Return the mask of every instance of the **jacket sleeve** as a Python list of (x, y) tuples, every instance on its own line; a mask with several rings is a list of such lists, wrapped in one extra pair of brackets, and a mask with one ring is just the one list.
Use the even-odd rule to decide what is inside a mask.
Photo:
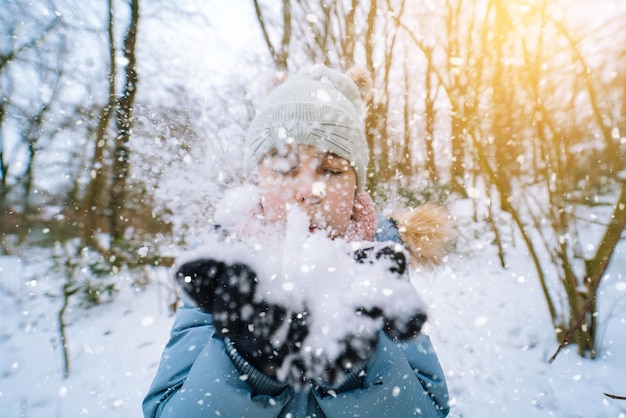
[(425, 335), (410, 343), (394, 343), (387, 336), (381, 335), (380, 344), (376, 354), (369, 364), (362, 388), (339, 393), (317, 391), (315, 395), (320, 408), (327, 418), (343, 416), (403, 417), (416, 416), (427, 418), (442, 418), (447, 416), (449, 411), (447, 387), (443, 373), (429, 338)]
[(182, 306), (177, 312), (170, 339), (163, 352), (160, 365), (151, 387), (143, 402), (144, 417), (149, 418), (184, 417), (188, 418), (212, 416), (221, 412), (222, 416), (242, 417), (246, 416), (265, 417), (277, 417), (292, 395), (289, 388), (282, 388), (273, 395), (257, 395), (253, 393), (246, 376), (241, 374), (227, 354), (223, 340), (215, 334), (211, 316), (196, 309)]

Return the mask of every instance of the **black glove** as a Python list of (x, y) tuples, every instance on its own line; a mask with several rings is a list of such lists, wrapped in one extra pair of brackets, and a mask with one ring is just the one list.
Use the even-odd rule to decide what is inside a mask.
[[(375, 318), (383, 317), (384, 321), (383, 330), (392, 340), (399, 341), (404, 341), (412, 339), (419, 335), (423, 326), (427, 319), (426, 313), (417, 305), (405, 307), (399, 312), (384, 312), (382, 308), (377, 306), (359, 308), (357, 312)], [(371, 244), (359, 249), (354, 252), (354, 259), (360, 263), (368, 263), (381, 262), (386, 263), (386, 268), (400, 280), (408, 280), (407, 269), (408, 264), (406, 253), (399, 245), (391, 243), (371, 243)]]
[[(350, 323), (345, 334), (335, 335), (335, 343), (332, 358), (327, 351), (317, 351), (327, 343), (314, 339), (310, 332), (319, 332), (319, 328), (311, 328), (318, 314), (317, 300), (309, 300), (311, 310), (304, 306), (290, 309), (279, 304), (267, 302), (257, 295), (258, 277), (254, 270), (244, 264), (228, 264), (207, 257), (183, 264), (176, 273), (176, 278), (187, 295), (203, 310), (212, 314), (216, 332), (224, 338), (228, 337), (239, 354), (257, 369), (297, 388), (306, 386), (310, 380), (327, 387), (336, 387), (343, 382), (347, 374), (361, 371), (375, 352), (381, 327), (388, 336), (395, 340), (407, 340), (418, 335), (426, 318), (426, 314), (413, 304), (412, 294), (417, 294), (408, 281), (392, 287), (400, 289), (396, 294), (406, 294), (403, 301), (396, 306), (380, 292), (372, 292), (363, 300), (363, 304), (336, 310), (342, 327)], [(363, 264), (384, 264), (382, 280), (404, 279), (407, 269), (407, 257), (400, 248), (389, 244), (369, 243), (353, 254), (356, 261)], [(346, 281), (353, 270), (346, 265)], [(361, 289), (354, 289), (358, 301)], [(368, 268), (362, 272), (369, 274)]]
[[(351, 254), (356, 262), (363, 264), (382, 264), (382, 270), (387, 272), (382, 279), (398, 280), (405, 283), (400, 286), (391, 286), (406, 291), (402, 302), (395, 295), (393, 299), (388, 299), (383, 292), (371, 292), (363, 298), (364, 306), (356, 308), (354, 315), (382, 321), (382, 330), (394, 341), (406, 341), (418, 336), (427, 318), (426, 314), (421, 308), (416, 291), (410, 283), (408, 276), (408, 256), (402, 247), (393, 243), (373, 243), (369, 242)], [(351, 332), (339, 341), (340, 353), (337, 358), (313, 357), (300, 354), (308, 378), (326, 387), (336, 387), (342, 383), (348, 374), (363, 370), (377, 349), (380, 326), (370, 327), (362, 332)], [(350, 315), (342, 317), (338, 321), (351, 321)], [(356, 295), (361, 291), (356, 288)], [(397, 306), (394, 301), (400, 302)]]
[(309, 332), (307, 324), (309, 313), (305, 307), (299, 312), (288, 311), (285, 307), (254, 298), (258, 281), (256, 273), (244, 264), (229, 265), (212, 259), (199, 259), (184, 264), (177, 270), (176, 279), (184, 291), (201, 310), (212, 314), (216, 332), (224, 338), (228, 337), (239, 354), (252, 365), (269, 376), (278, 377), (277, 372), (282, 369), (281, 379), (298, 389), (304, 387), (311, 381), (331, 388), (342, 382), (349, 372), (363, 368), (376, 349), (379, 334), (375, 331), (366, 333), (346, 335), (339, 343), (341, 353), (335, 358), (329, 358), (323, 353), (317, 353), (304, 345)]
[(287, 356), (297, 351), (308, 334), (306, 309), (302, 312), (290, 312), (282, 306), (255, 299), (255, 293), (258, 282), (256, 274), (252, 269), (243, 264), (230, 265), (211, 259), (200, 259), (183, 264), (176, 273), (176, 278), (185, 293), (192, 298), (201, 310), (212, 314), (216, 332), (223, 337), (229, 337), (238, 353), (258, 369), (271, 376), (276, 377), (276, 373)]
[[(378, 345), (378, 332), (373, 333), (354, 333), (347, 336), (340, 342), (342, 347), (340, 355), (335, 360), (328, 359), (320, 360), (321, 367), (307, 367), (307, 371), (311, 368), (310, 379), (327, 388), (334, 388), (341, 385), (345, 380), (347, 375), (351, 373), (358, 373), (365, 368), (370, 359), (374, 354)], [(318, 359), (314, 357), (314, 363)]]
[(400, 278), (404, 276), (407, 268), (407, 260), (405, 252), (401, 250), (398, 245), (389, 243), (372, 243), (356, 250), (353, 255), (355, 260), (360, 263), (373, 263), (380, 260), (388, 264), (387, 268), (391, 272), (396, 274)]

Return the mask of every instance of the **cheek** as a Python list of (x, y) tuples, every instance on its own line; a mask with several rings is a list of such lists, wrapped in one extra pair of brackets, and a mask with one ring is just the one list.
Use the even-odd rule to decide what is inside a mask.
[(347, 187), (332, 187), (328, 189), (328, 193), (325, 199), (325, 211), (334, 219), (335, 223), (342, 224), (346, 224), (349, 220), (352, 214), (354, 202), (354, 190)]
[(327, 189), (328, 193), (327, 200), (332, 201), (334, 207), (344, 210), (349, 209), (351, 213), (355, 195), (355, 187), (350, 184), (346, 184), (339, 182), (340, 183), (328, 185)]
[(263, 181), (259, 181), (259, 186), (261, 197), (261, 204), (264, 215), (268, 221), (273, 221), (284, 218), (286, 211), (287, 197), (286, 188), (278, 181), (274, 179), (266, 179)]
[(332, 214), (337, 216), (346, 215), (349, 217), (351, 215), (353, 207), (353, 196), (350, 196), (345, 193), (333, 194), (335, 193), (329, 193), (325, 200), (325, 207), (326, 211)]
[(284, 194), (278, 191), (274, 190), (261, 190), (261, 203), (263, 211), (266, 215), (272, 215), (280, 213), (284, 210), (285, 202)]

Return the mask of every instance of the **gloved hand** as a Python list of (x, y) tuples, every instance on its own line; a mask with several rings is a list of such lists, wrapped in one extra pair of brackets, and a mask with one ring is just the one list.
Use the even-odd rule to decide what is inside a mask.
[[(288, 271), (279, 271), (285, 264), (278, 264), (262, 271), (285, 275), (298, 290), (281, 299), (281, 286), (273, 285), (271, 302), (257, 292), (260, 279), (269, 281), (269, 277), (259, 277), (249, 265), (241, 263), (229, 264), (210, 258), (202, 258), (182, 264), (175, 276), (185, 293), (194, 300), (200, 309), (212, 314), (217, 334), (230, 338), (238, 353), (259, 370), (298, 389), (313, 381), (326, 387), (337, 387), (349, 373), (362, 370), (376, 350), (380, 329), (394, 340), (407, 340), (418, 335), (427, 317), (415, 301), (416, 291), (406, 279), (407, 256), (401, 247), (388, 243), (381, 244), (368, 242), (352, 254), (339, 250), (339, 244), (327, 254), (311, 253), (310, 257), (319, 256), (315, 261), (303, 258), (323, 271), (324, 260), (334, 272), (333, 280), (314, 273), (300, 277), (302, 265), (309, 265), (298, 258), (296, 254), (287, 260), (291, 267)], [(294, 293), (298, 302), (281, 303)], [(332, 287), (320, 287), (319, 279)], [(325, 247), (318, 245), (313, 247), (318, 250)]]
[[(304, 307), (300, 312), (290, 311), (282, 306), (264, 301), (255, 297), (258, 281), (256, 273), (243, 263), (230, 265), (208, 258), (202, 258), (183, 264), (176, 273), (176, 279), (184, 291), (201, 310), (212, 314), (216, 332), (224, 338), (228, 337), (239, 354), (256, 368), (268, 375), (288, 383), (298, 389), (312, 381), (330, 387), (339, 384), (350, 371), (363, 368), (376, 349), (380, 326), (361, 327), (359, 331), (343, 336), (338, 343), (338, 355), (330, 357), (307, 344), (313, 342), (305, 340), (309, 333), (308, 323), (310, 312)], [(376, 323), (374, 316), (353, 312), (357, 317), (363, 315), (361, 322), (372, 324)]]
[[(381, 306), (371, 306), (359, 308), (357, 312), (376, 318), (380, 317), (384, 319), (383, 331), (393, 340), (398, 341), (405, 341), (417, 337), (420, 333), (422, 327), (427, 319), (427, 315), (421, 308), (419, 304), (416, 303), (405, 306), (400, 306), (400, 310), (390, 309), (386, 313)], [(384, 263), (389, 272), (393, 273), (398, 280), (408, 280), (407, 268), (408, 263), (406, 250), (400, 245), (388, 242), (381, 243), (369, 243), (354, 252), (354, 259), (360, 263), (371, 263), (379, 262)]]
[(307, 326), (307, 310), (298, 313), (288, 311), (285, 307), (255, 299), (255, 292), (258, 282), (256, 273), (245, 264), (236, 264), (230, 265), (212, 259), (204, 258), (183, 264), (176, 273), (176, 279), (186, 294), (191, 297), (201, 310), (212, 314), (216, 332), (224, 337), (230, 338), (239, 354), (258, 369), (271, 376), (276, 377), (277, 372), (287, 356), (297, 351), (308, 333)]

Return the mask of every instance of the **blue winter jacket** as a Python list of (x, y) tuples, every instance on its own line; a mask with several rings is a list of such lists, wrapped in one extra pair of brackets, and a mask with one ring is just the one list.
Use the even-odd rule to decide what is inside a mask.
[[(213, 417), (325, 417), (445, 417), (448, 413), (448, 392), (442, 370), (428, 336), (423, 336), (408, 343), (392, 342), (382, 331), (377, 349), (364, 372), (351, 374), (342, 385), (332, 390), (313, 386), (307, 391), (296, 391), (264, 374), (250, 365), (215, 332), (211, 315), (194, 308), (183, 306), (177, 312), (170, 339), (163, 353), (156, 376), (143, 403), (143, 411), (146, 418), (176, 417), (180, 418)], [(377, 240), (399, 240), (393, 223), (380, 219)]]

